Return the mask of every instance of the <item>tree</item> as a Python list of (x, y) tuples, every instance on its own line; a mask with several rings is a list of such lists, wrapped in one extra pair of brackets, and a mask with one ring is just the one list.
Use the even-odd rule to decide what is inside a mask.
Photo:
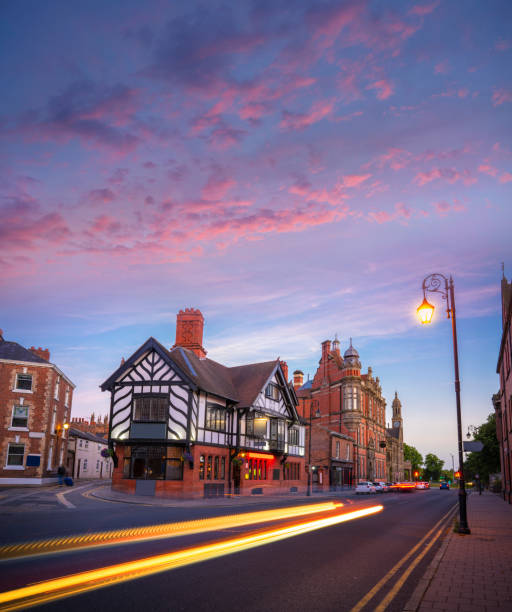
[(430, 453), (425, 456), (425, 463), (424, 476), (425, 480), (439, 480), (441, 476), (444, 463), (444, 461), (440, 459), (435, 455)]
[(407, 445), (406, 443), (403, 444), (404, 454), (404, 461), (411, 461), (412, 471), (413, 472), (417, 470), (419, 471), (423, 462), (423, 458), (421, 454), (417, 450), (415, 447)]
[(477, 473), (482, 481), (488, 484), (489, 480), (489, 475), (500, 471), (500, 463), (499, 446), (496, 433), (496, 425), (495, 414), (491, 413), (488, 417), (486, 422), (477, 427), (470, 427), (470, 431), (472, 431), (474, 439), (482, 442), (484, 446), (481, 452), (471, 452), (464, 464), (465, 476), (466, 479), (473, 479)]

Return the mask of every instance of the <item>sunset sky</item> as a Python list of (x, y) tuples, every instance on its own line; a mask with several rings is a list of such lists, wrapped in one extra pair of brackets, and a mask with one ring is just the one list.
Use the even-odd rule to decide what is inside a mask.
[(200, 308), (205, 318), (204, 344), (209, 357), (230, 366), (280, 358), (314, 376), (323, 340), (339, 336), (343, 353), (352, 337), (363, 364), (380, 377), (389, 412), (395, 389), (402, 400), (406, 442), (443, 458), (451, 468), (450, 454), (457, 450), (451, 330), (439, 300), (434, 326), (419, 326), (415, 316), (423, 278), (434, 271), (454, 276), (457, 304), (464, 427), (481, 424), (492, 411), (491, 395), (500, 387), (495, 371), (501, 334), (500, 282), (502, 261), (508, 279), (512, 274), (511, 222), (512, 164), (512, 3), (508, 1), (308, 1), (174, 2), (133, 0), (73, 2), (4, 0), (0, 8), (0, 194), (0, 324), (6, 340), (50, 348), (52, 360), (76, 383), (72, 416), (106, 415), (110, 399), (98, 387), (150, 335), (169, 347), (174, 343), (176, 312), (185, 307)]

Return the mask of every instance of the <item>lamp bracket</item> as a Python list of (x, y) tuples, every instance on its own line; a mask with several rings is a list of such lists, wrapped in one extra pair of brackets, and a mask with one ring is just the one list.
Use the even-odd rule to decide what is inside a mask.
[[(426, 300), (426, 292), (435, 292), (440, 293), (442, 297), (447, 303), (447, 318), (450, 318), (451, 310), (451, 306), (449, 300), (449, 294), (448, 279), (442, 274), (438, 273), (434, 273), (427, 276), (423, 281), (422, 286), (424, 297)], [(443, 280), (444, 282), (444, 288), (443, 285)]]

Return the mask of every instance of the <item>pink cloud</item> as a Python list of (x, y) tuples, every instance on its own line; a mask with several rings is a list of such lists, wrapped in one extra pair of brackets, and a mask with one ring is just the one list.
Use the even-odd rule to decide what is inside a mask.
[(382, 224), (393, 220), (393, 216), (389, 213), (385, 211), (381, 211), (373, 212), (373, 211), (368, 213), (368, 215), (369, 219), (378, 223), (378, 224)]
[(226, 194), (237, 182), (232, 179), (227, 179), (211, 176), (202, 190), (201, 195), (203, 199), (210, 201), (215, 201), (222, 200)]
[(512, 173), (508, 172), (504, 172), (500, 177), (499, 181), (501, 182), (499, 183), (507, 183), (511, 181), (512, 181)]
[(110, 234), (118, 232), (121, 228), (121, 225), (117, 219), (111, 216), (105, 215), (101, 215), (96, 218), (90, 228), (91, 233), (105, 233)]
[(480, 172), (485, 173), (493, 177), (496, 177), (498, 170), (490, 165), (488, 164), (481, 164), (478, 168), (479, 173)]
[(446, 216), (450, 211), (461, 212), (466, 210), (466, 208), (459, 200), (455, 199), (453, 205), (452, 205), (446, 201), (433, 202), (432, 205), (436, 212), (440, 216)]
[(495, 49), (498, 51), (502, 52), (507, 50), (512, 47), (512, 41), (503, 39), (501, 39), (495, 43)]
[(401, 202), (399, 202), (395, 204), (395, 208), (397, 215), (402, 217), (407, 220), (411, 218), (412, 214), (412, 210), (405, 204)]
[(473, 184), (478, 180), (472, 176), (468, 169), (461, 172), (453, 168), (435, 168), (427, 172), (418, 172), (412, 181), (419, 186), (423, 186), (428, 183), (434, 180), (443, 179), (447, 180), (450, 183), (454, 183), (460, 180), (467, 186)]
[(393, 85), (388, 81), (383, 79), (368, 85), (366, 89), (377, 89), (377, 98), (380, 100), (384, 100), (390, 97), (394, 92)]
[(314, 104), (308, 113), (294, 113), (286, 111), (283, 111), (283, 117), (280, 123), (280, 127), (283, 129), (300, 130), (318, 122), (329, 115), (332, 111), (334, 106), (332, 102), (324, 101), (319, 101)]
[(107, 204), (115, 200), (116, 200), (116, 194), (111, 190), (107, 188), (101, 189), (96, 189), (89, 191), (88, 195), (89, 199), (96, 203), (100, 203)]
[(449, 70), (450, 66), (448, 60), (444, 60), (440, 62), (434, 67), (434, 73), (437, 74), (446, 74)]
[(494, 91), (492, 98), (493, 105), (498, 106), (504, 103), (508, 102), (512, 102), (512, 91), (503, 89), (499, 89)]
[(436, 9), (439, 4), (439, 0), (426, 4), (421, 5), (421, 4), (416, 5), (410, 8), (408, 12), (409, 14), (418, 16), (422, 17), (431, 13)]
[(373, 175), (370, 174), (365, 174), (361, 175), (349, 175), (343, 176), (343, 186), (350, 188), (356, 187), (360, 185), (367, 180)]

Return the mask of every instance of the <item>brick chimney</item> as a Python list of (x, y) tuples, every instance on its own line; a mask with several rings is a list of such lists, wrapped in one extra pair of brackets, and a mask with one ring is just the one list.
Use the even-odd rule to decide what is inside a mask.
[(50, 354), (49, 349), (43, 349), (40, 347), (36, 349), (33, 345), (29, 350), (36, 355), (41, 358), (47, 361), (49, 361), (50, 357)]
[(293, 384), (295, 391), (303, 385), (304, 372), (300, 371), (301, 370), (297, 370), (293, 372)]
[(284, 377), (286, 382), (288, 382), (288, 366), (286, 362), (281, 360), (280, 361), (281, 369), (282, 369)]
[(204, 318), (199, 309), (187, 308), (184, 310), (180, 310), (177, 315), (176, 332), (176, 338), (175, 343), (172, 348), (179, 347), (186, 348), (193, 351), (199, 358), (204, 359), (207, 353), (202, 345), (203, 337)]

